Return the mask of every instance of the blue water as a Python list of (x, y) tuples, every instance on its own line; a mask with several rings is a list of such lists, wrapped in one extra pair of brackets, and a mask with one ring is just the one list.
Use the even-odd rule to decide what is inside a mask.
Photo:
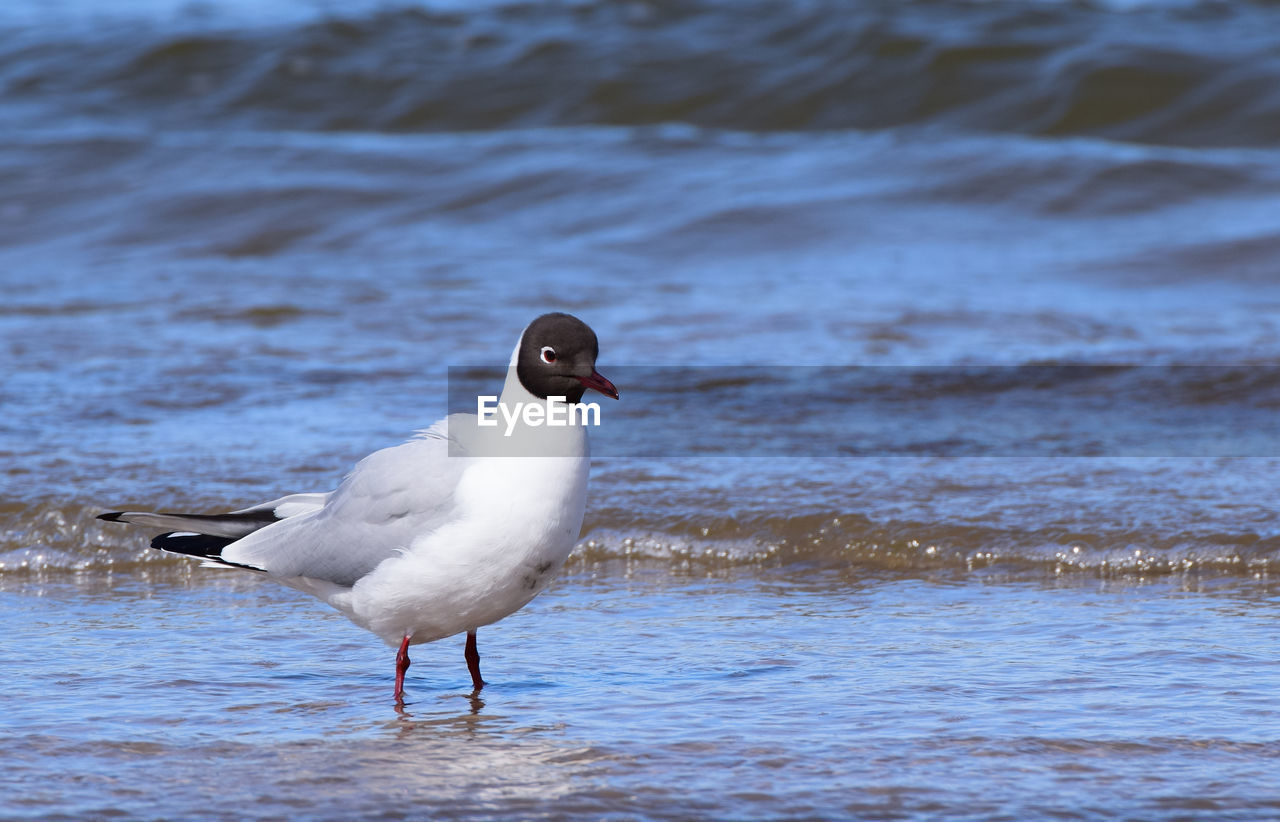
[(23, 672), (4, 684), (7, 816), (129, 815), (222, 817), (296, 815), (321, 818), (416, 815), (469, 818), (511, 815), (776, 818), (780, 817), (973, 818), (1070, 816), (1266, 818), (1280, 806), (1273, 699), (1280, 668), (1270, 652), (1277, 596), (1274, 586), (1233, 581), (1040, 582), (828, 572), (679, 574), (647, 568), (594, 567), (570, 574), (557, 588), (482, 636), (489, 688), (469, 698), (460, 642), (429, 645), (410, 668), (407, 705), (397, 714), (390, 700), (391, 655), (344, 621), (285, 589), (226, 574), (211, 579), (71, 581), (6, 590), (4, 619), (27, 626), (10, 640)]
[[(9, 3), (0, 13), (0, 652), (5, 661), (0, 817), (123, 817), (1094, 818), (1269, 818), (1277, 815), (1275, 585), (1280, 535), (1274, 375), (1280, 352), (1277, 8), (1267, 3), (800, 2), (195, 5), (140, 1), (127, 4)], [(600, 335), (600, 368), (622, 391), (601, 427), (583, 537), (558, 586), (479, 637), (489, 686), (473, 701), (458, 639), (416, 653), (402, 713), (391, 699), (392, 651), (310, 598), (248, 575), (205, 569), (147, 549), (148, 534), (93, 519), (123, 507), (217, 512), (292, 492), (330, 490), (355, 461), (444, 415), (463, 372), (480, 392), (531, 317), (550, 309), (577, 313)]]

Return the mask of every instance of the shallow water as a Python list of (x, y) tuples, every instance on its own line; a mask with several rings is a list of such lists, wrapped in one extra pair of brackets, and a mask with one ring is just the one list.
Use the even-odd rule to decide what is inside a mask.
[[(0, 817), (487, 816), (1005, 818), (1265, 818), (1277, 815), (1275, 694), (1278, 446), (1280, 108), (1274, 3), (905, 1), (354, 3), (19, 2), (0, 8), (0, 650), (7, 661)], [(418, 649), (404, 715), (390, 703), (391, 652), (317, 603), (251, 577), (202, 570), (146, 549), (148, 535), (93, 519), (102, 510), (155, 507), (212, 511), (334, 485), (355, 461), (489, 392), (524, 323), (544, 310), (569, 310), (592, 324), (622, 401), (603, 407), (584, 535), (560, 586), (480, 636), (490, 688), (469, 702), (458, 641)]]
[(460, 641), (417, 648), (404, 712), (396, 713), (390, 695), (392, 653), (303, 596), (242, 576), (204, 570), (144, 580), (89, 578), (8, 587), (5, 620), (27, 626), (9, 639), (22, 673), (5, 681), (4, 746), (11, 816), (157, 815), (226, 817), (279, 815), (472, 818), (512, 814), (730, 818), (863, 815), (884, 818), (1157, 816), (1259, 818), (1280, 808), (1274, 761), (1280, 720), (1273, 698), (1280, 676), (1272, 649), (1278, 596), (1274, 585), (1233, 578), (1177, 577), (1148, 582), (1024, 581), (951, 574), (924, 577), (828, 571), (677, 573), (615, 563), (581, 567), (519, 614), (479, 635), (489, 687), (469, 698)]

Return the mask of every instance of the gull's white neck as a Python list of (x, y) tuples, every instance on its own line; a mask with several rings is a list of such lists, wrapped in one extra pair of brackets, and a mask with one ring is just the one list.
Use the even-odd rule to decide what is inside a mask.
[[(587, 428), (572, 411), (574, 405), (562, 400), (540, 398), (531, 393), (518, 378), (517, 364), (520, 347), (518, 343), (510, 360), (504, 385), (498, 403), (498, 426), (480, 429), (486, 433), (486, 453), (505, 456), (541, 456), (588, 457)], [(531, 406), (537, 407), (532, 413), (525, 410)]]

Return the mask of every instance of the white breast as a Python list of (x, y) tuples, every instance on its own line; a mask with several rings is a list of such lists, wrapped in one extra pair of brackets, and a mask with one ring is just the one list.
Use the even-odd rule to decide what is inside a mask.
[[(334, 602), (354, 620), (394, 645), (408, 632), (415, 643), (432, 641), (496, 622), (519, 609), (545, 588), (561, 568), (579, 536), (584, 515), (589, 459), (585, 427), (522, 428), (513, 433), (512, 452), (555, 456), (474, 457), (455, 488), (453, 503), (457, 516), (442, 527), (417, 537), (400, 555), (384, 562), (355, 585), (344, 603)], [(492, 439), (486, 444), (472, 443), (471, 453), (504, 453)], [(470, 431), (460, 438), (506, 436), (499, 430)]]

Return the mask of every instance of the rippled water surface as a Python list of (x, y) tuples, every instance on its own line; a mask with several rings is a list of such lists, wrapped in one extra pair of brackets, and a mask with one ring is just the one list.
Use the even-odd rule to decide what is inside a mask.
[(144, 580), (89, 578), (8, 588), (4, 618), (28, 625), (13, 641), (22, 672), (0, 686), (9, 707), (2, 721), (11, 815), (104, 815), (115, 808), (139, 815), (473, 816), (506, 815), (743, 816), (1036, 817), (1067, 815), (1266, 817), (1280, 808), (1274, 699), (1280, 668), (1273, 654), (1275, 586), (1233, 579), (1036, 583), (956, 575), (924, 577), (826, 571), (678, 573), (615, 564), (580, 568), (523, 612), (481, 634), (490, 687), (469, 699), (460, 642), (426, 646), (410, 670), (407, 705), (397, 714), (390, 699), (391, 655), (338, 617), (284, 589), (213, 571)]
[[(751, 0), (746, 2), (115, 3), (15, 1), (0, 9), (0, 644), (5, 660), (0, 817), (608, 817), (619, 818), (1270, 818), (1279, 814), (1275, 572), (1278, 567), (1280, 283), (1280, 11), (1273, 3)], [(582, 540), (559, 586), (480, 636), (490, 688), (469, 700), (459, 641), (424, 646), (415, 657), (403, 714), (390, 701), (392, 653), (319, 603), (252, 577), (201, 569), (147, 550), (147, 535), (93, 517), (122, 507), (220, 511), (292, 492), (331, 489), (353, 463), (485, 393), (526, 322), (544, 310), (571, 310), (593, 326), (622, 401), (604, 407)]]

